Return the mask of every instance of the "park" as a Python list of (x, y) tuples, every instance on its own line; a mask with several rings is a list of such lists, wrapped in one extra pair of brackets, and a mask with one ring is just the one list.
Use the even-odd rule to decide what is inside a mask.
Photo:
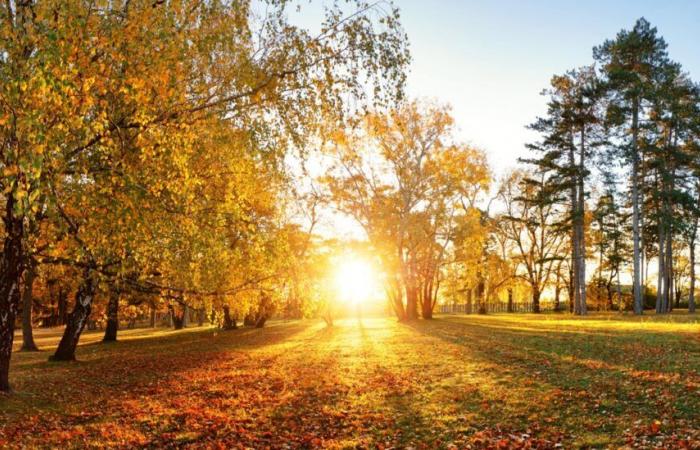
[(0, 448), (437, 449), (700, 449), (700, 317), (697, 312), (697, 252), (700, 214), (700, 61), (697, 50), (700, 4), (679, 0), (661, 2), (412, 0), (6, 0), (0, 8)]

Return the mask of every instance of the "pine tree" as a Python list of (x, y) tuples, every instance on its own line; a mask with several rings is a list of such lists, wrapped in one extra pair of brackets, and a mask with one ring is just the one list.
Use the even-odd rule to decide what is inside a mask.
[(548, 195), (542, 197), (552, 203), (568, 203), (568, 213), (559, 228), (571, 236), (571, 254), (572, 280), (574, 299), (574, 313), (584, 316), (587, 312), (586, 299), (586, 252), (584, 226), (586, 192), (586, 179), (590, 173), (587, 167), (589, 159), (605, 141), (605, 132), (601, 115), (601, 94), (600, 83), (593, 67), (589, 66), (552, 78), (550, 89), (543, 93), (549, 96), (547, 116), (536, 121), (529, 127), (543, 136), (539, 143), (528, 145), (530, 149), (540, 154), (539, 158), (524, 160), (536, 166), (538, 170), (549, 174), (547, 184)]
[(667, 45), (663, 38), (657, 35), (657, 31), (644, 18), (640, 18), (631, 31), (621, 30), (614, 40), (608, 40), (594, 50), (594, 58), (601, 64), (608, 93), (608, 118), (611, 124), (615, 126), (619, 134), (618, 152), (623, 158), (631, 163), (630, 180), (632, 209), (633, 277), (634, 313), (643, 314), (641, 282), (642, 266), (641, 250), (642, 246), (641, 233), (643, 220), (641, 207), (642, 195), (641, 163), (644, 150), (640, 144), (640, 121), (653, 95), (654, 81), (662, 67), (668, 64)]

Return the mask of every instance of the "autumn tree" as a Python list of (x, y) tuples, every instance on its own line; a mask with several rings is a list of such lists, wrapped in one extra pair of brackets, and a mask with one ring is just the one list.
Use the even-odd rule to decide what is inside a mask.
[(489, 175), (484, 153), (454, 141), (452, 134), (452, 118), (444, 107), (418, 102), (411, 102), (387, 113), (370, 115), (365, 119), (363, 128), (351, 134), (337, 136), (333, 144), (339, 160), (327, 180), (338, 209), (355, 219), (362, 227), (375, 250), (381, 257), (384, 271), (389, 277), (387, 289), (391, 304), (399, 319), (414, 319), (418, 317), (431, 318), (440, 284), (442, 266), (448, 258), (457, 220), (475, 207), (481, 193), (488, 187)]
[[(106, 188), (99, 178), (117, 177), (127, 186), (132, 178), (153, 181), (146, 185), (159, 198), (164, 190), (187, 196), (193, 184), (169, 184), (173, 174), (196, 180), (198, 175), (184, 169), (192, 154), (198, 150), (197, 138), (213, 117), (247, 133), (259, 154), (286, 152), (290, 144), (299, 144), (331, 116), (341, 120), (348, 98), (359, 100), (354, 106), (399, 97), (407, 57), (397, 11), (387, 3), (379, 11), (376, 6), (354, 1), (345, 9), (335, 6), (327, 8), (321, 33), (314, 35), (288, 22), (285, 2), (269, 2), (264, 18), (252, 13), (253, 2), (171, 2), (131, 1), (92, 5), (77, 1), (7, 2), (0, 6), (2, 59), (0, 67), (2, 105), (0, 124), (3, 139), (1, 184), (4, 194), (4, 249), (0, 263), (0, 390), (9, 390), (8, 373), (14, 326), (24, 268), (22, 261), (33, 214), (43, 207), (52, 209), (74, 242), (73, 262), (82, 270), (82, 283), (57, 359), (71, 359), (101, 277), (110, 276), (111, 253), (91, 248), (73, 213), (98, 191)], [(91, 193), (84, 196), (79, 192), (83, 187)]]

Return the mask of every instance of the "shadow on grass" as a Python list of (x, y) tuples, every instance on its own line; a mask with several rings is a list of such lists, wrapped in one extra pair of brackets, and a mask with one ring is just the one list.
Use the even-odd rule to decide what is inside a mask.
[(605, 430), (622, 417), (632, 421), (641, 419), (647, 423), (664, 415), (670, 419), (697, 420), (700, 416), (700, 403), (696, 397), (690, 398), (687, 394), (688, 383), (699, 384), (700, 357), (698, 359), (698, 341), (686, 337), (646, 331), (619, 333), (601, 333), (585, 330), (574, 332), (553, 329), (535, 330), (519, 328), (516, 322), (494, 318), (474, 320), (443, 318), (430, 321), (418, 321), (403, 325), (420, 333), (463, 347), (465, 357), (490, 366), (492, 378), (515, 389), (555, 390), (567, 396), (569, 401), (555, 409), (544, 405), (549, 414), (575, 422), (581, 421), (596, 425), (594, 429)]
[(11, 383), (14, 389), (13, 394), (0, 399), (0, 404), (7, 413), (21, 414), (30, 409), (36, 414), (44, 410), (57, 412), (90, 404), (91, 400), (108, 397), (112, 401), (130, 397), (143, 386), (151, 383), (167, 381), (176, 377), (178, 373), (214, 364), (232, 352), (275, 344), (291, 338), (307, 329), (310, 324), (301, 322), (275, 323), (264, 329), (241, 328), (237, 330), (221, 331), (210, 328), (160, 332), (144, 337), (132, 338), (114, 343), (91, 342), (78, 347), (76, 362), (47, 362), (50, 351), (35, 353), (14, 353), (11, 368)]

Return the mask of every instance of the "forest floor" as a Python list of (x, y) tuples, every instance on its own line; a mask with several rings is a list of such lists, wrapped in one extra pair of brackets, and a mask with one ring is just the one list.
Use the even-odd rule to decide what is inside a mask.
[(700, 448), (700, 326), (695, 318), (683, 315), (637, 317), (599, 314), (581, 320), (562, 315), (439, 316), (436, 320), (402, 324), (387, 318), (344, 319), (331, 328), (314, 321), (274, 322), (267, 328), (220, 332), (208, 327), (178, 331), (142, 329), (124, 331), (118, 343), (102, 344), (98, 333), (88, 333), (78, 351), (78, 363), (48, 363), (47, 356), (58, 340), (58, 330), (37, 332), (38, 343), (46, 352), (13, 354), (11, 380), (16, 392), (0, 397), (0, 447), (98, 447), (315, 448), (524, 448), (626, 447)]

